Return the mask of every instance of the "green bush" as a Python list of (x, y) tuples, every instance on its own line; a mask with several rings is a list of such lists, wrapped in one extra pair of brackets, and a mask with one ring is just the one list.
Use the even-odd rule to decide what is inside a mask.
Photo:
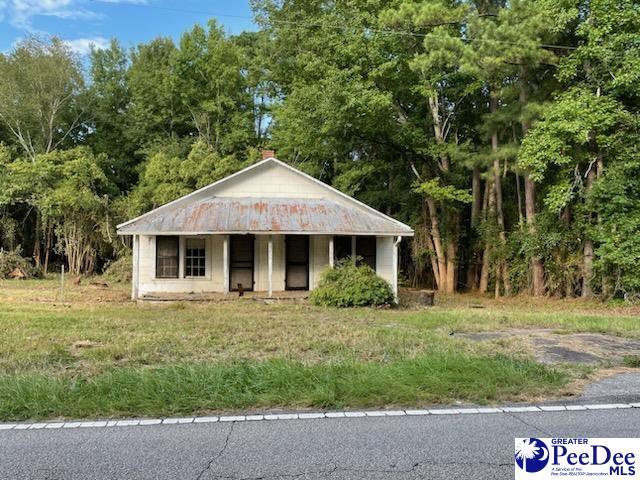
[(108, 263), (104, 271), (104, 277), (112, 282), (121, 283), (126, 283), (131, 281), (132, 277), (132, 258), (130, 254), (126, 254), (115, 260)]
[(340, 262), (335, 268), (328, 269), (323, 273), (318, 286), (311, 292), (310, 299), (313, 305), (341, 307), (376, 306), (394, 303), (394, 297), (390, 285), (383, 279), (376, 275), (375, 271), (368, 266), (355, 266), (351, 260)]
[(0, 249), (0, 279), (5, 279), (9, 278), (10, 273), (19, 267), (29, 278), (38, 278), (42, 277), (42, 270), (32, 265), (29, 260), (22, 257), (20, 246), (17, 249), (8, 251)]

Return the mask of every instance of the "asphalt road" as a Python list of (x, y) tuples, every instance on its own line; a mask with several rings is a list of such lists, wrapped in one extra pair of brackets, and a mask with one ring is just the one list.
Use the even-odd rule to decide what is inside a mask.
[(22, 430), (0, 431), (0, 478), (5, 479), (274, 479), (445, 479), (458, 478), (491, 479), (513, 478), (513, 437), (554, 436), (640, 437), (640, 408), (619, 410), (443, 415), (407, 417), (339, 418), (311, 420), (282, 420), (253, 422), (43, 430)]

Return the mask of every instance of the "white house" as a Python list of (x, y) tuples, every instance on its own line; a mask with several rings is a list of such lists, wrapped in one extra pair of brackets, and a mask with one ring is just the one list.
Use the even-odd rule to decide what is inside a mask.
[(289, 290), (311, 290), (318, 282), (321, 272), (339, 259), (356, 255), (376, 270), (377, 274), (388, 281), (397, 295), (398, 246), (403, 236), (413, 236), (411, 228), (316, 179), (270, 156), (258, 163), (118, 226), (119, 235), (133, 235), (133, 258), (132, 299), (139, 299), (149, 295), (160, 296), (164, 293), (219, 292), (227, 293), (238, 289), (266, 292), (270, 297), (275, 292)]

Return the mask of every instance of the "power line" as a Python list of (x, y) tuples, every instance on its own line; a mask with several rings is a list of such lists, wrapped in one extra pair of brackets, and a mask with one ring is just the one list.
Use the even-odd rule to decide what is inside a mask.
[[(133, 7), (144, 8), (181, 13), (185, 13), (210, 16), (215, 17), (239, 19), (253, 21), (253, 17), (219, 13), (207, 11), (187, 9), (129, 2), (118, 2), (117, 5), (124, 5)], [(384, 35), (390, 35), (411, 36), (419, 38), (437, 37), (437, 34), (431, 33), (424, 33), (402, 30), (380, 29), (375, 29), (369, 28), (367, 31)], [(349, 27), (342, 25), (330, 25), (318, 23), (308, 23), (285, 20), (281, 20), (269, 19), (272, 23), (288, 25), (304, 28), (312, 28), (327, 27), (339, 30), (345, 30)], [(503, 40), (457, 37), (450, 37), (459, 39), (464, 42), (495, 43), (516, 46), (522, 46), (522, 43)], [(578, 47), (564, 45), (539, 43), (537, 46), (541, 48), (574, 50)], [(115, 5), (114, 1), (104, 0), (90, 0), (94, 3), (99, 3), (109, 5)]]

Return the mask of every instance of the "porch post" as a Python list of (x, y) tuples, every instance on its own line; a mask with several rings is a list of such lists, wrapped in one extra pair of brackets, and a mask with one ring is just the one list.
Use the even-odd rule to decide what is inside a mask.
[(392, 287), (394, 296), (394, 300), (397, 304), (398, 300), (398, 259), (399, 261), (398, 254), (398, 248), (402, 238), (400, 235), (395, 240), (393, 244), (393, 278)]
[(222, 251), (223, 259), (223, 292), (228, 295), (229, 292), (229, 285), (230, 281), (229, 276), (229, 235), (223, 235), (223, 247)]
[(334, 268), (334, 236), (330, 236), (329, 239), (329, 264), (330, 268)]
[(269, 235), (268, 240), (268, 297), (272, 298), (273, 288), (273, 235)]
[(139, 249), (140, 235), (133, 235), (132, 252), (132, 270), (132, 285), (131, 300), (137, 300), (139, 293)]
[(352, 236), (351, 239), (351, 257), (354, 264), (356, 263), (356, 236)]

